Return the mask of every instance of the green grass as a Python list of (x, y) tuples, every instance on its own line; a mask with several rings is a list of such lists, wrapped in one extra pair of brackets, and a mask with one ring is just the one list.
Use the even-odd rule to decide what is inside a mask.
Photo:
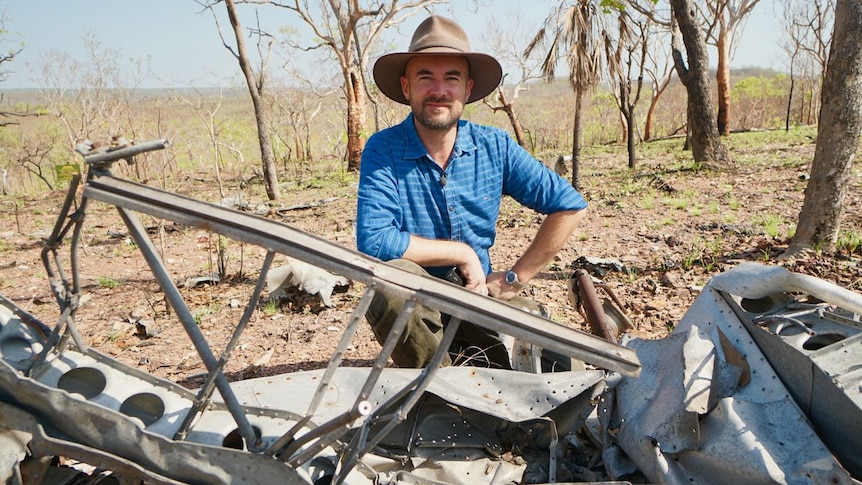
[(197, 309), (192, 312), (192, 315), (196, 324), (199, 325), (204, 317), (211, 314), (217, 313), (220, 309), (220, 305), (215, 304), (203, 307)]
[(103, 276), (99, 276), (97, 281), (99, 288), (106, 289), (113, 289), (117, 288), (121, 283), (117, 280), (109, 277)]
[(762, 228), (765, 233), (771, 237), (776, 238), (781, 234), (781, 228), (785, 221), (783, 217), (770, 214), (765, 214), (754, 219), (754, 224)]
[(841, 232), (836, 243), (836, 249), (840, 252), (846, 252), (848, 255), (856, 253), (862, 254), (862, 235), (854, 232)]
[(279, 306), (277, 301), (273, 299), (268, 299), (264, 304), (262, 308), (263, 313), (267, 316), (272, 316), (279, 312)]
[(667, 197), (662, 199), (662, 203), (666, 206), (676, 210), (683, 210), (688, 208), (691, 204), (691, 199), (682, 197)]
[(641, 197), (635, 202), (635, 206), (640, 209), (649, 210), (656, 209), (657, 203), (655, 196), (651, 194), (645, 195)]

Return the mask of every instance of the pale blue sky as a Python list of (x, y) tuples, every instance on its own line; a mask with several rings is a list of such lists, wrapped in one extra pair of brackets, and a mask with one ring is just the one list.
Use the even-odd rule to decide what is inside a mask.
[[(83, 38), (88, 32), (103, 45), (120, 53), (118, 61), (122, 66), (129, 59), (149, 59), (150, 70), (155, 76), (147, 81), (144, 87), (225, 86), (239, 83), (239, 70), (235, 61), (220, 43), (214, 23), (209, 14), (199, 14), (200, 7), (191, 0), (9, 0), (1, 9), (5, 9), (8, 30), (26, 44), (24, 50), (13, 62), (3, 66), (14, 72), (8, 74), (0, 89), (27, 88), (38, 87), (38, 66), (42, 65), (47, 52), (59, 52), (79, 61), (88, 62)], [(534, 33), (557, 0), (480, 0), (487, 6), (474, 13), (467, 7), (474, 4), (473, 0), (453, 0), (452, 4), (436, 6), (436, 12), (456, 18), (468, 31), (474, 50), (489, 51), (490, 47), (483, 44), (482, 37), (491, 14), (501, 17), (510, 14), (517, 16), (521, 28)], [(732, 66), (737, 67), (757, 66), (780, 69), (785, 62), (776, 40), (780, 34), (780, 26), (774, 17), (774, 0), (763, 0), (753, 11)], [(421, 13), (411, 18), (402, 28), (403, 38), (392, 32), (391, 44), (398, 50), (406, 47), (413, 29), (426, 15)], [(265, 9), (272, 17), (261, 20), (273, 29), (285, 25), (302, 25), (285, 10), (272, 16), (273, 9)], [(252, 26), (253, 16), (242, 19), (245, 27)]]

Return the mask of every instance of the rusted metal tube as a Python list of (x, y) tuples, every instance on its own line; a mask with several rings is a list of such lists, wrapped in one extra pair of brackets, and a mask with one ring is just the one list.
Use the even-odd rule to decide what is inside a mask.
[(598, 297), (595, 286), (592, 279), (586, 271), (582, 269), (575, 270), (574, 276), (581, 305), (583, 308), (592, 333), (613, 343), (619, 343), (616, 333), (607, 323), (602, 304)]

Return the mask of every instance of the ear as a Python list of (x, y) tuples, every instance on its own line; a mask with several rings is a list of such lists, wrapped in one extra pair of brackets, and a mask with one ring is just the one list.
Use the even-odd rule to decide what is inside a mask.
[(466, 87), (466, 96), (465, 101), (469, 99), (470, 99), (470, 95), (474, 84), (474, 80), (471, 78), (467, 80)]

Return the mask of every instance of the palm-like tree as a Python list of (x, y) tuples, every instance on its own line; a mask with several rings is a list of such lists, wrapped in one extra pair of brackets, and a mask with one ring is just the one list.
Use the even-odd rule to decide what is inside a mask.
[(542, 66), (543, 75), (547, 81), (553, 80), (558, 59), (563, 58), (569, 67), (569, 79), (575, 94), (575, 108), (573, 129), (572, 174), (572, 185), (576, 188), (580, 188), (579, 178), (581, 125), (581, 115), (584, 96), (599, 83), (603, 64), (602, 49), (608, 36), (599, 2), (592, 0), (562, 0), (546, 19), (541, 28), (525, 50), (525, 56), (529, 56), (532, 51), (550, 38), (550, 45)]

